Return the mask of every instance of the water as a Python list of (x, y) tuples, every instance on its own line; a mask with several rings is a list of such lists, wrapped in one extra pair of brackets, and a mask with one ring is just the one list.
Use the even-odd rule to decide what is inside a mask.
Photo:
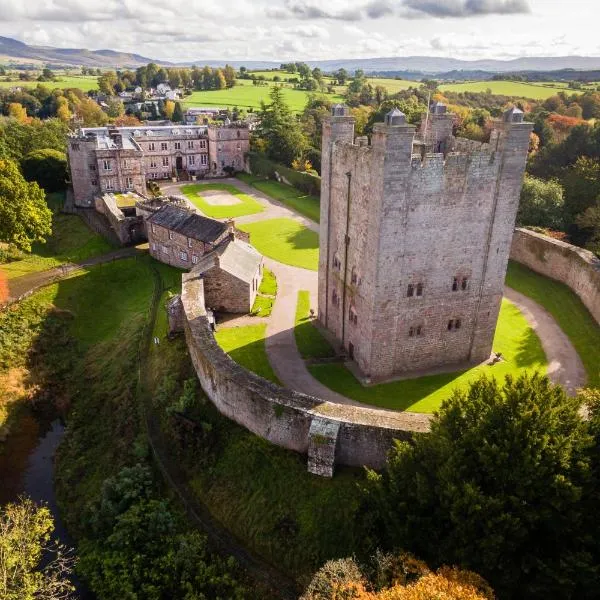
[[(38, 504), (44, 503), (51, 511), (55, 526), (52, 539), (68, 546), (73, 546), (59, 514), (54, 487), (54, 457), (65, 431), (64, 425), (60, 419), (46, 417), (27, 412), (21, 416), (1, 448), (0, 459), (0, 504), (17, 501), (20, 496), (27, 496)], [(76, 587), (76, 597), (81, 600), (89, 600), (93, 597), (75, 577), (72, 581)]]

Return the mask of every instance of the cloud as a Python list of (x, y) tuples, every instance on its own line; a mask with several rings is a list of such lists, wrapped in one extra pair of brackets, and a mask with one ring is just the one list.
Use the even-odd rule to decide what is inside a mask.
[(500, 15), (525, 14), (531, 11), (527, 0), (403, 0), (401, 15), (408, 18), (424, 18), (428, 17), (447, 18), (461, 18), (495, 14)]

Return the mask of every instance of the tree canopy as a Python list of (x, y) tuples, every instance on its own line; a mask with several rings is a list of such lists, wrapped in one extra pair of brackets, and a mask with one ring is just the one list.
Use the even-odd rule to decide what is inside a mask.
[(54, 192), (62, 190), (66, 188), (67, 168), (67, 158), (65, 153), (52, 149), (41, 149), (33, 151), (26, 155), (21, 162), (21, 166), (25, 179), (30, 182), (35, 181), (47, 192)]

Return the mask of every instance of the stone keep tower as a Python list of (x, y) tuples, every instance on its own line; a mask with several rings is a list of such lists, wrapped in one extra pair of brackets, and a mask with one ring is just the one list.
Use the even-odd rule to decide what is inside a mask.
[(419, 134), (398, 109), (387, 114), (384, 123), (376, 123), (370, 145), (367, 137), (354, 139), (354, 121), (344, 106), (336, 105), (323, 127), (319, 278), (319, 320), (338, 341), (365, 377), (378, 381), (404, 374), (482, 362), (490, 356), (503, 291), (504, 281), (532, 126), (523, 122), (523, 112), (513, 107), (495, 125), (487, 144), (452, 136), (452, 117), (439, 102), (423, 118)]

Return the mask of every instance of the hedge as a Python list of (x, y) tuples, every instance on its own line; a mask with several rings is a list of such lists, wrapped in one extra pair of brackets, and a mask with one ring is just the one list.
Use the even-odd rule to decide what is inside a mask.
[(320, 195), (321, 181), (320, 177), (296, 171), (292, 169), (272, 161), (262, 154), (255, 152), (251, 152), (248, 154), (250, 169), (252, 174), (269, 178), (276, 179), (276, 172), (293, 186), (307, 194), (319, 197)]

